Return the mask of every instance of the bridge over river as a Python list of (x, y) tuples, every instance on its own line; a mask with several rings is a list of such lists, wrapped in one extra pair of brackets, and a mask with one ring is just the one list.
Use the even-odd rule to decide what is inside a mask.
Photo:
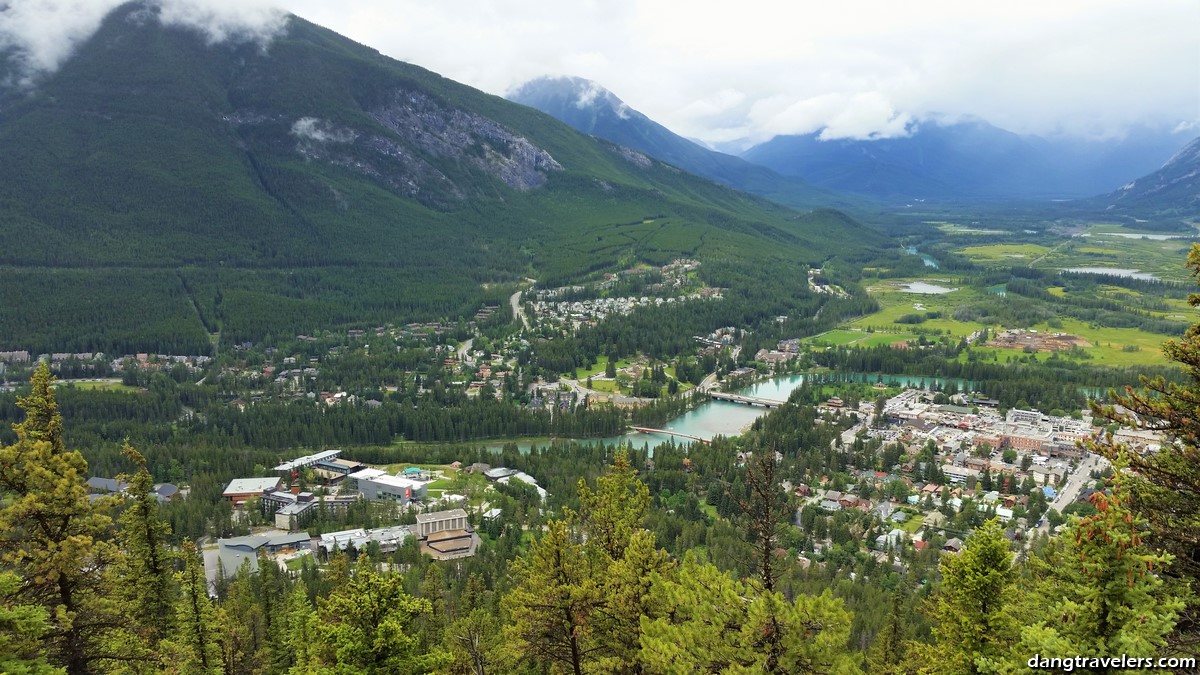
[(694, 435), (668, 430), (658, 429), (645, 427), (633, 426), (631, 429), (638, 432), (652, 434), (660, 434), (678, 437), (706, 444), (710, 443), (709, 440)]
[(710, 397), (714, 400), (724, 401), (768, 408), (777, 408), (786, 402), (770, 399), (725, 392), (710, 392)]

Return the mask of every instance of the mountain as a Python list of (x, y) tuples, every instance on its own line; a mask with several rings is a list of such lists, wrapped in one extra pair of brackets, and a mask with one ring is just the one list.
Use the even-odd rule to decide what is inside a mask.
[(1194, 219), (1200, 217), (1200, 138), (1196, 138), (1171, 158), (1158, 170), (1128, 183), (1104, 198), (1112, 211), (1157, 217), (1180, 217)]
[(847, 198), (817, 189), (794, 177), (781, 175), (772, 170), (730, 155), (706, 148), (696, 142), (678, 135), (626, 104), (614, 94), (597, 83), (579, 77), (543, 77), (529, 81), (507, 94), (509, 99), (551, 115), (580, 131), (638, 151), (654, 158), (725, 185), (769, 198), (784, 204), (800, 208), (842, 204)]
[(1, 349), (197, 352), (217, 337), (225, 343), (346, 326), (472, 315), (482, 302), (500, 303), (525, 276), (552, 285), (640, 262), (662, 264), (683, 255), (720, 265), (788, 266), (863, 252), (883, 236), (830, 211), (804, 215), (680, 171), (632, 150), (581, 134), (551, 117), (390, 58), (294, 16), (271, 42), (217, 41), (197, 30), (161, 23), (158, 2), (118, 7), (57, 71), (27, 87), (0, 87), (0, 326), (5, 327)]
[(977, 119), (952, 123), (924, 122), (914, 126), (909, 136), (868, 140), (844, 139), (822, 140), (819, 133), (795, 136), (780, 136), (747, 150), (741, 157), (788, 175), (799, 176), (817, 186), (891, 199), (917, 198), (947, 200), (1014, 198), (1024, 199), (1077, 198), (1093, 195), (1154, 169), (1177, 148), (1178, 139), (1163, 131), (1139, 129), (1120, 139), (1090, 140), (1067, 137), (1044, 138), (1014, 134)]

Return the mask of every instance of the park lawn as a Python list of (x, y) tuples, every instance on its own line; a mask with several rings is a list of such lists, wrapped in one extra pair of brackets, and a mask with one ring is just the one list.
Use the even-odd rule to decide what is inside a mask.
[[(1027, 353), (1022, 349), (994, 347), (979, 345), (974, 345), (970, 348), (977, 360), (986, 363), (1006, 363), (1012, 360), (1031, 357), (1039, 362), (1044, 362), (1052, 356), (1053, 352), (1041, 352)], [(967, 355), (965, 351), (958, 354), (957, 361), (967, 363)]]
[(870, 334), (860, 330), (846, 330), (834, 329), (808, 338), (808, 341), (814, 344), (822, 344), (832, 346), (844, 346), (858, 341), (863, 339)]
[(443, 476), (448, 477), (444, 480), (452, 479), (458, 475), (458, 470), (448, 465), (421, 464), (407, 463), (396, 463), (379, 467), (389, 473), (395, 475), (410, 467), (417, 467), (431, 473), (437, 471), (441, 471)]
[[(1157, 240), (1102, 237), (1105, 232), (1119, 232), (1138, 234), (1109, 225), (1093, 225), (1089, 231), (1094, 236), (1086, 239), (1076, 238), (1066, 242), (1037, 262), (1037, 267), (1044, 269), (1059, 269), (1077, 267), (1098, 267), (1113, 266), (1133, 269), (1154, 275), (1162, 279), (1190, 284), (1191, 280), (1184, 263), (1191, 242), (1186, 239)], [(1092, 251), (1098, 247), (1112, 247), (1120, 252), (1117, 258), (1107, 253), (1101, 254)]]
[(932, 221), (925, 221), (929, 224), (933, 224), (937, 225), (937, 229), (948, 235), (985, 235), (1008, 234), (1006, 231), (993, 229), (982, 226), (966, 226), (956, 223)]
[(1172, 319), (1194, 323), (1200, 316), (1200, 307), (1192, 307), (1185, 298), (1160, 298), (1168, 307), (1168, 311), (1151, 311), (1151, 313), (1159, 317)]
[(893, 345), (899, 343), (906, 343), (918, 340), (919, 335), (911, 333), (868, 333), (863, 339), (853, 344), (857, 346), (868, 348), (883, 345)]
[(1031, 260), (1048, 253), (1051, 249), (1042, 245), (1027, 243), (1021, 244), (995, 244), (964, 247), (957, 252), (969, 258), (974, 262), (1010, 262), (1021, 259)]
[(606, 393), (616, 393), (619, 391), (615, 380), (597, 380), (593, 379), (591, 387), (593, 390)]
[(137, 387), (127, 385), (119, 381), (86, 381), (66, 380), (57, 382), (53, 386), (70, 386), (82, 390), (93, 390), (116, 391), (131, 393), (137, 393), (142, 390)]
[[(609, 359), (607, 355), (601, 355), (597, 357), (597, 363), (590, 369), (577, 369), (575, 374), (566, 374), (573, 379), (584, 380), (590, 376), (604, 375)], [(619, 370), (628, 366), (633, 362), (627, 359), (619, 359), (614, 366)]]

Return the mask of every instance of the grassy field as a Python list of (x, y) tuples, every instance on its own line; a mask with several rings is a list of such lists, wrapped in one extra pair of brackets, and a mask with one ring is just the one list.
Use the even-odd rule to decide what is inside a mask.
[(1154, 275), (1164, 280), (1191, 284), (1184, 261), (1194, 238), (1172, 239), (1151, 239), (1123, 237), (1117, 234), (1156, 235), (1127, 230), (1111, 224), (1092, 224), (1082, 236), (1073, 237), (1036, 262), (1037, 268), (1056, 269), (1076, 267), (1112, 267), (1129, 268)]
[(909, 516), (908, 520), (901, 524), (897, 525), (893, 523), (888, 523), (893, 527), (897, 527), (911, 536), (915, 534), (923, 525), (923, 517), (920, 515), (915, 515), (906, 511), (905, 511)]
[(963, 235), (967, 236), (976, 235), (986, 235), (1005, 234), (1004, 230), (997, 230), (979, 226), (970, 226), (942, 221), (927, 221), (928, 224), (936, 225), (938, 230), (948, 235)]
[[(1161, 350), (1161, 346), (1169, 337), (1154, 334), (1131, 328), (1113, 328), (1091, 325), (1079, 320), (1063, 318), (1061, 329), (1051, 329), (1047, 326), (1039, 327), (1043, 330), (1056, 330), (1080, 336), (1094, 346), (1088, 350), (1093, 356), (1096, 363), (1103, 365), (1118, 366), (1150, 365), (1166, 363), (1166, 359)], [(1125, 351), (1127, 347), (1137, 351)]]
[(601, 392), (608, 393), (618, 393), (618, 388), (616, 382), (613, 380), (593, 380), (591, 384), (591, 389)]
[[(603, 375), (607, 366), (609, 359), (607, 355), (600, 355), (597, 360), (596, 364), (590, 369), (577, 369), (575, 374), (567, 373), (566, 375), (574, 379), (584, 380), (589, 376)], [(616, 362), (615, 368), (619, 369), (627, 367), (633, 362), (627, 359), (621, 359)]]
[(67, 380), (57, 382), (54, 386), (68, 386), (83, 390), (94, 390), (119, 391), (135, 393), (141, 390), (137, 387), (126, 385), (119, 381), (94, 381)]
[[(918, 325), (923, 329), (934, 329), (955, 337), (963, 337), (988, 326), (974, 321), (958, 321), (952, 318), (955, 307), (983, 298), (986, 292), (970, 288), (960, 288), (949, 293), (924, 295), (904, 292), (898, 283), (873, 286), (867, 290), (882, 305), (879, 311), (852, 321), (841, 328), (810, 338), (810, 344), (833, 346), (851, 345), (865, 347), (916, 339), (912, 325), (896, 322), (901, 316), (941, 311), (941, 318), (927, 320)], [(1032, 327), (1040, 331), (1063, 332), (1081, 337), (1092, 345), (1087, 351), (1095, 364), (1117, 366), (1155, 365), (1165, 363), (1160, 346), (1167, 337), (1133, 328), (1109, 328), (1063, 317), (1060, 326), (1052, 327), (1045, 323)], [(1051, 352), (1026, 353), (1021, 349), (998, 348), (979, 345), (972, 350), (986, 360), (1005, 362), (1011, 357), (1033, 358), (1043, 362), (1051, 357)], [(1192, 321), (1197, 315), (1197, 310), (1188, 306), (1183, 299), (1168, 301), (1171, 311), (1158, 314), (1175, 318), (1183, 316)], [(1106, 287), (1102, 292), (1106, 294), (1124, 295), (1123, 300), (1136, 302), (1136, 291), (1115, 287)], [(1062, 287), (1051, 287), (1050, 294), (1064, 298), (1069, 297)], [(930, 283), (954, 286), (948, 280), (926, 279)], [(875, 333), (864, 332), (867, 327), (874, 328)], [(1001, 327), (991, 325), (993, 332)]]
[(1052, 249), (1038, 244), (1028, 243), (1024, 244), (998, 244), (971, 246), (960, 249), (958, 253), (965, 256), (978, 263), (990, 263), (994, 262), (1013, 263), (1015, 259), (1025, 259), (1032, 260), (1048, 253)]
[[(867, 291), (882, 305), (879, 311), (847, 323), (848, 328), (864, 330), (868, 327), (892, 333), (905, 334), (914, 339), (912, 324), (897, 323), (898, 318), (907, 315), (941, 311), (942, 317), (925, 321), (918, 325), (923, 329), (940, 330), (950, 335), (963, 337), (983, 328), (983, 323), (957, 321), (951, 318), (954, 308), (982, 297), (981, 292), (970, 288), (961, 288), (945, 294), (918, 294), (905, 291), (898, 285), (891, 284), (871, 287)], [(944, 279), (926, 279), (920, 281), (952, 287), (956, 285)], [(888, 342), (904, 339), (903, 337), (896, 337)], [(916, 309), (918, 304), (924, 309)], [(873, 344), (881, 343), (877, 339)]]

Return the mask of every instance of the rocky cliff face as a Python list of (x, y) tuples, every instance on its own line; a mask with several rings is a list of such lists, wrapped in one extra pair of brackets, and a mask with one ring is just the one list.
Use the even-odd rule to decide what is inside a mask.
[(1200, 217), (1200, 139), (1198, 137), (1169, 159), (1159, 170), (1129, 183), (1109, 195), (1109, 209), (1119, 211), (1134, 211), (1147, 214), (1192, 217)]
[(524, 192), (545, 185), (548, 172), (561, 170), (562, 166), (547, 152), (523, 137), (490, 120), (472, 112), (447, 108), (422, 92), (409, 90), (397, 92), (391, 104), (371, 112), (372, 117), (395, 134), (404, 143), (416, 148), (426, 155), (442, 159), (466, 162), (513, 188)]

